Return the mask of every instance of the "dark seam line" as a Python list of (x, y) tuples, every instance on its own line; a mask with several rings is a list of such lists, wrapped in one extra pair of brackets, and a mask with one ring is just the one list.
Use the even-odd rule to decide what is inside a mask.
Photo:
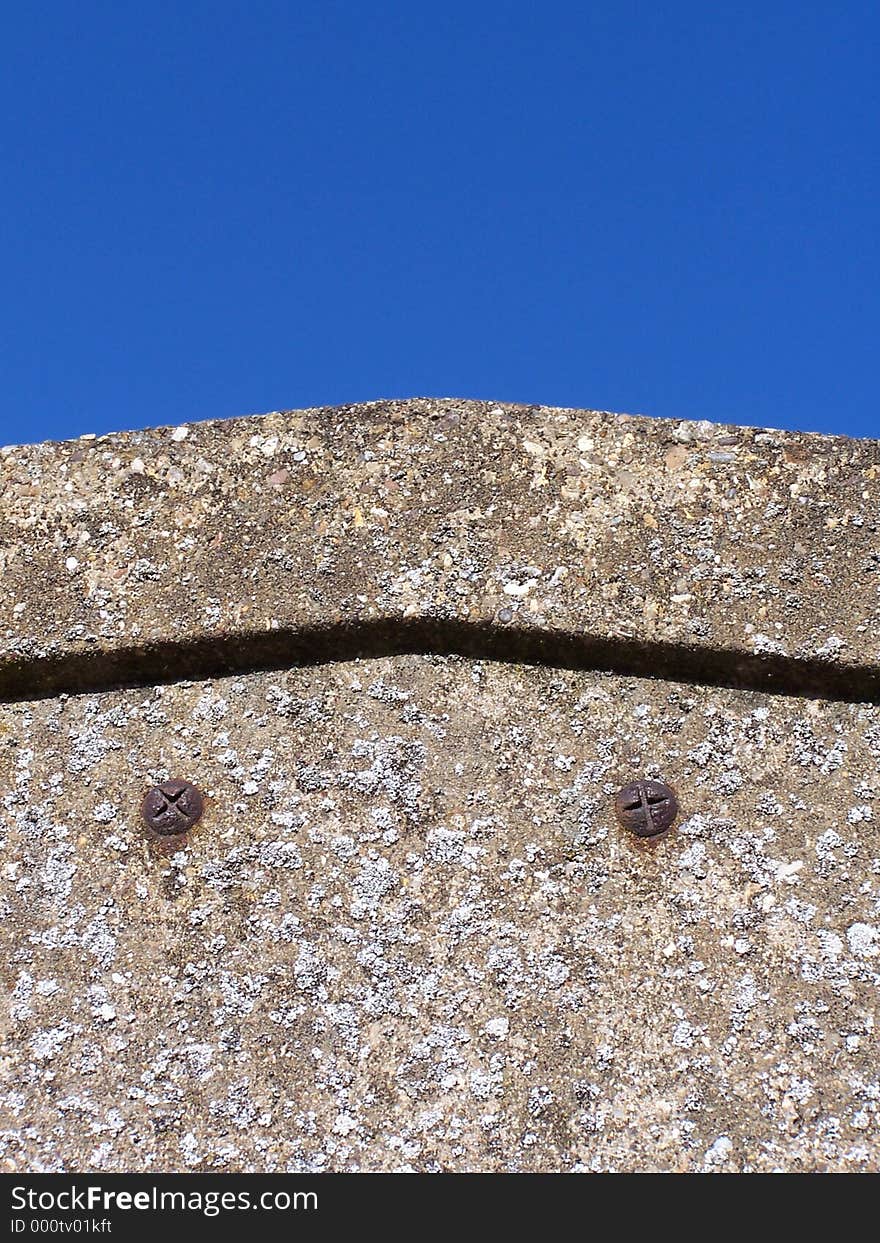
[(819, 659), (802, 659), (778, 655), (756, 655), (724, 648), (699, 648), (671, 642), (597, 637), (456, 620), (391, 618), (296, 629), (244, 632), (178, 641), (171, 640), (95, 653), (83, 652), (8, 661), (0, 667), (0, 703), (127, 689), (170, 683), (398, 655), (455, 656), (514, 664), (657, 679), (770, 694), (861, 703), (880, 703), (880, 668), (834, 666)]

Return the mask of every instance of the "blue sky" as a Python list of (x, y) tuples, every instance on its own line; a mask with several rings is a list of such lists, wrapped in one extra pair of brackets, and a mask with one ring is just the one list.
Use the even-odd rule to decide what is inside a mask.
[(0, 443), (395, 396), (462, 396), (880, 436), (878, 396), (880, 9), (875, 3), (627, 3), (490, 3), (220, 2), (97, 3), (5, 4), (0, 12), (0, 277)]

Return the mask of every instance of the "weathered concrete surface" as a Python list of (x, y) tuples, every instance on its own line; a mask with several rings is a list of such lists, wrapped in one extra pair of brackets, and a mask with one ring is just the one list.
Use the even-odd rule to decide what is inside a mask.
[[(3, 1155), (12, 1169), (821, 1170), (878, 1168), (877, 988), (880, 981), (880, 709), (544, 669), (525, 670), (452, 658), (406, 657), (6, 707), (2, 714), (4, 971), (10, 992), (0, 1104)], [(181, 772), (203, 781), (210, 808), (187, 849), (164, 860), (147, 847), (136, 810), (146, 783)], [(674, 779), (685, 814), (679, 828), (652, 848), (634, 847), (610, 817), (611, 793), (635, 770)]]
[[(426, 401), (282, 415), (4, 451), (2, 622), (0, 626), (0, 958), (9, 995), (0, 1017), (0, 1163), (13, 1170), (699, 1170), (878, 1170), (877, 1010), (880, 964), (879, 444), (585, 413)], [(207, 814), (179, 852), (162, 856), (147, 842), (137, 809), (150, 783), (181, 775), (206, 791)], [(654, 845), (636, 845), (612, 822), (612, 792), (643, 773), (672, 782), (683, 809), (678, 827)]]
[[(438, 631), (432, 642), (462, 651), (470, 627), (507, 625), (510, 648), (568, 637), (591, 641), (599, 664), (641, 654), (644, 670), (680, 674), (679, 648), (705, 677), (751, 664), (754, 683), (769, 658), (817, 663), (832, 680), (825, 692), (849, 694), (832, 676), (858, 670), (880, 696), (880, 442), (585, 412), (427, 400), (279, 414), (0, 451), (3, 503), (0, 527), (0, 693), (27, 693), (37, 683), (56, 691), (88, 675), (103, 686), (110, 671), (129, 682), (143, 669), (142, 647), (159, 644), (152, 663), (199, 676), (233, 666), (246, 639), (253, 658), (326, 654), (319, 633), (341, 623), (350, 627), (429, 623)], [(806, 689), (810, 664), (776, 685), (798, 692)]]

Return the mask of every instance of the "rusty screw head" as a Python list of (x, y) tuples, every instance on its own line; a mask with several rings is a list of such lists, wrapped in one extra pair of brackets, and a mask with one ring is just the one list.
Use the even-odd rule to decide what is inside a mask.
[(179, 835), (190, 829), (201, 817), (204, 805), (202, 793), (191, 783), (180, 779), (172, 779), (152, 788), (143, 800), (141, 814), (148, 827), (161, 836)]
[(670, 786), (657, 780), (640, 780), (629, 783), (620, 790), (615, 798), (615, 813), (621, 825), (640, 837), (651, 837), (659, 835), (671, 827), (679, 811), (676, 795)]

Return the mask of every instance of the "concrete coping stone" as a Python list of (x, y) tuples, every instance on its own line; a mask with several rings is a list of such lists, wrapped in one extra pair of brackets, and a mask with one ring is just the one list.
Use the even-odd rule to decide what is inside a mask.
[(880, 442), (710, 423), (452, 399), (413, 399), (284, 412), (0, 449), (0, 697), (17, 698), (395, 652), (453, 653), (866, 701), (880, 698)]

